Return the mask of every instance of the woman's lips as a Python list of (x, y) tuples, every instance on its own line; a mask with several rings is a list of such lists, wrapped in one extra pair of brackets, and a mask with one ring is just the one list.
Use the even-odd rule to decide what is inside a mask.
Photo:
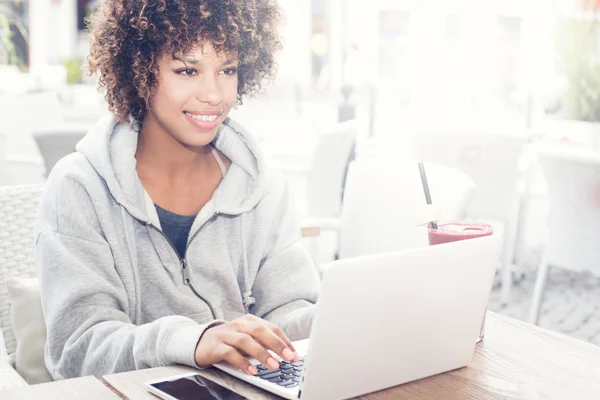
[(193, 124), (197, 127), (202, 130), (210, 130), (218, 126), (220, 121), (220, 117), (224, 112), (210, 112), (194, 113), (185, 111), (184, 113), (187, 119)]

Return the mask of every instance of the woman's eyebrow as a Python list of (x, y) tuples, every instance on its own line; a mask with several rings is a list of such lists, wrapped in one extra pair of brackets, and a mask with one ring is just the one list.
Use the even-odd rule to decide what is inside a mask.
[[(198, 65), (203, 63), (203, 61), (201, 60), (197, 60), (193, 57), (185, 58), (174, 56), (173, 59), (174, 60), (186, 63), (187, 64), (194, 65)], [(229, 58), (224, 61), (221, 65), (221, 67), (229, 66), (239, 61), (238, 60), (237, 58)]]
[(221, 66), (223, 67), (232, 65), (238, 62), (238, 59), (236, 58), (232, 58), (224, 61)]
[(184, 62), (184, 63), (193, 65), (197, 65), (201, 63), (201, 61), (197, 60), (194, 58), (182, 58), (175, 56), (174, 55), (173, 60)]

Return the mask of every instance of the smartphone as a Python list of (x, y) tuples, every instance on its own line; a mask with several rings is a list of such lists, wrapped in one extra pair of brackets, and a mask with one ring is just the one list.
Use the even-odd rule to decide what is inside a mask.
[(233, 391), (195, 373), (184, 374), (146, 383), (147, 389), (152, 393), (165, 400), (240, 400), (246, 398)]

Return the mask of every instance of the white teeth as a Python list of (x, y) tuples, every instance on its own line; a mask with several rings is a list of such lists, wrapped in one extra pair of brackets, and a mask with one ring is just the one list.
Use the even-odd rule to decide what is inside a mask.
[(218, 117), (218, 115), (193, 115), (187, 112), (185, 114), (197, 120), (205, 122), (211, 122), (215, 121)]

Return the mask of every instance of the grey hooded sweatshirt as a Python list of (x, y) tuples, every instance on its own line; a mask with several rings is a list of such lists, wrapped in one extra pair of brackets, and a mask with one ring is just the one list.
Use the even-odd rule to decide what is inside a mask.
[(293, 341), (308, 336), (319, 289), (318, 275), (301, 238), (289, 192), (281, 174), (269, 170), (259, 152), (255, 139), (230, 119), (226, 120), (212, 144), (233, 162), (212, 198), (198, 214), (192, 226), (185, 255), (182, 259), (162, 231), (155, 207), (137, 176), (135, 155), (138, 133), (127, 124), (118, 124), (110, 114), (98, 122), (77, 146), (77, 151), (60, 161), (49, 176), (38, 211), (35, 238), (36, 263), (40, 279), (43, 310), (47, 326), (46, 366), (55, 379), (92, 375), (99, 376), (123, 371), (176, 364), (195, 366), (195, 347), (207, 327), (251, 313), (279, 325)]

